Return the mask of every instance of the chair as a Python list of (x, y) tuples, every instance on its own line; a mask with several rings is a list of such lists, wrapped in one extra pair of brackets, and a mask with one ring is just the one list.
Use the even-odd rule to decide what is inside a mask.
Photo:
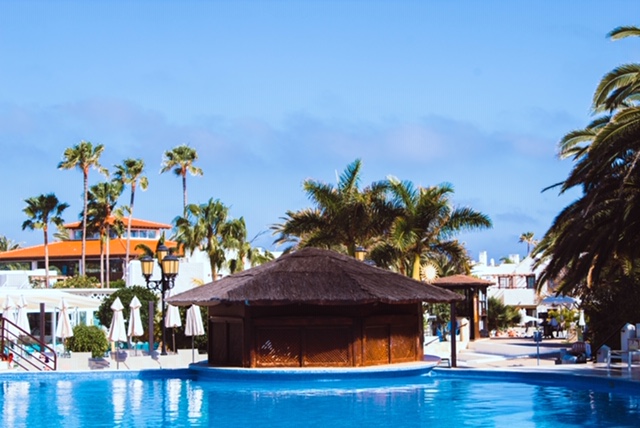
[(586, 363), (591, 357), (591, 348), (589, 343), (583, 342), (574, 342), (569, 350), (564, 350), (561, 357), (561, 361), (563, 364), (572, 363)]

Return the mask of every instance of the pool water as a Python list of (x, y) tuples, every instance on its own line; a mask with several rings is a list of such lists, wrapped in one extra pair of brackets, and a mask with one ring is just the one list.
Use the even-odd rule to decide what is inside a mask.
[(280, 382), (273, 380), (255, 382), (198, 380), (186, 370), (166, 374), (149, 376), (132, 375), (90, 376), (77, 375), (30, 377), (23, 381), (17, 377), (0, 381), (0, 426), (5, 427), (132, 427), (201, 427), (369, 427), (606, 427), (640, 427), (640, 396), (628, 392), (620, 394), (590, 389), (437, 375), (398, 379)]

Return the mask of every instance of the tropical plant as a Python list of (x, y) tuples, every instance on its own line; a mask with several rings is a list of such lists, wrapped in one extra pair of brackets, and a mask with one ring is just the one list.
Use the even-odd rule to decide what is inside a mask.
[(104, 146), (99, 144), (94, 147), (92, 143), (84, 140), (77, 145), (66, 149), (63, 155), (63, 159), (58, 165), (58, 169), (72, 169), (77, 168), (83, 172), (83, 199), (82, 232), (82, 241), (80, 271), (81, 276), (85, 274), (86, 248), (87, 218), (88, 192), (89, 192), (88, 175), (91, 168), (96, 169), (103, 174), (108, 175), (107, 170), (100, 165), (99, 160), (104, 150)]
[(532, 246), (536, 246), (537, 242), (534, 238), (534, 232), (525, 232), (520, 235), (519, 239), (519, 243), (526, 243), (527, 247), (527, 257), (530, 253), (530, 250)]
[(246, 226), (243, 216), (238, 219), (234, 219), (230, 220), (230, 228), (232, 229), (230, 236), (229, 248), (234, 250), (234, 256), (228, 260), (228, 267), (231, 274), (242, 271), (248, 263), (249, 267), (254, 267), (274, 259), (274, 255), (270, 252), (266, 250), (254, 247), (251, 244), (259, 234), (250, 241), (247, 241), (247, 233)]
[[(558, 185), (561, 193), (580, 188), (582, 195), (559, 214), (535, 250), (538, 266), (544, 268), (538, 280), (538, 287), (542, 287), (547, 280), (555, 280), (559, 283), (558, 292), (569, 293), (573, 290), (587, 290), (595, 284), (608, 280), (604, 272), (619, 272), (625, 275), (634, 270), (640, 261), (640, 248), (638, 240), (640, 229), (640, 191), (640, 116), (640, 108), (638, 104), (640, 93), (640, 64), (628, 64), (616, 68), (602, 78), (594, 94), (592, 108), (595, 114), (601, 114), (586, 129), (573, 131), (566, 135), (560, 142), (560, 153), (566, 157), (573, 157), (574, 166), (567, 179)], [(608, 34), (614, 39), (640, 34), (636, 27), (619, 27)]]
[[(91, 186), (88, 197), (89, 201), (87, 206), (88, 232), (98, 233), (100, 241), (100, 278), (102, 286), (109, 288), (110, 276), (110, 243), (112, 232), (117, 235), (121, 235), (123, 228), (123, 223), (121, 217), (113, 214), (115, 207), (123, 189), (121, 181), (113, 180), (109, 182), (102, 182), (95, 185)], [(106, 282), (105, 279), (105, 247), (106, 249)]]
[(144, 174), (145, 165), (143, 159), (138, 159), (126, 158), (121, 165), (115, 165), (114, 177), (124, 186), (129, 185), (131, 190), (128, 211), (126, 238), (126, 249), (124, 267), (125, 278), (127, 279), (130, 254), (131, 225), (134, 209), (135, 193), (138, 186), (144, 191), (148, 188), (148, 179)]
[(67, 346), (71, 352), (91, 352), (93, 358), (98, 358), (103, 357), (109, 348), (109, 343), (105, 334), (105, 332), (96, 326), (77, 325), (73, 329), (73, 336), (68, 338), (67, 339)]
[(188, 205), (186, 210), (187, 216), (174, 218), (174, 223), (176, 232), (173, 238), (182, 247), (186, 250), (192, 252), (198, 248), (208, 254), (213, 280), (217, 280), (219, 271), (226, 261), (226, 250), (231, 249), (240, 241), (240, 229), (237, 222), (229, 219), (229, 209), (219, 200), (210, 199), (207, 203), (198, 205), (194, 204)]
[(49, 287), (49, 241), (48, 232), (50, 223), (57, 225), (63, 225), (62, 213), (68, 208), (68, 204), (60, 202), (53, 192), (26, 199), (27, 206), (22, 211), (27, 215), (28, 219), (23, 222), (22, 227), (23, 230), (28, 229), (33, 230), (38, 229), (43, 231), (44, 240), (45, 270), (45, 287)]
[(13, 250), (18, 249), (20, 248), (20, 244), (10, 239), (3, 235), (0, 235), (0, 252), (12, 251)]
[(487, 309), (488, 325), (490, 330), (502, 330), (517, 324), (520, 322), (521, 315), (516, 307), (504, 304), (502, 301), (494, 297), (489, 297), (488, 302), (488, 311)]
[(399, 208), (399, 213), (394, 220), (384, 242), (372, 249), (370, 256), (379, 266), (390, 266), (402, 273), (420, 280), (420, 266), (426, 263), (446, 264), (444, 258), (457, 267), (459, 272), (467, 271), (469, 260), (465, 247), (454, 236), (461, 231), (489, 228), (493, 225), (486, 215), (467, 207), (453, 207), (450, 200), (453, 189), (448, 183), (430, 187), (415, 187), (410, 181), (401, 181), (390, 176), (388, 183), (394, 206)]
[(193, 164), (198, 158), (196, 150), (188, 145), (180, 145), (168, 151), (165, 151), (162, 162), (161, 174), (168, 171), (172, 170), (176, 176), (182, 177), (183, 193), (183, 215), (187, 216), (187, 190), (186, 177), (188, 173), (194, 176), (202, 176), (203, 172), (201, 168), (194, 166)]
[(389, 229), (398, 211), (386, 198), (387, 182), (376, 182), (361, 190), (359, 186), (362, 163), (358, 158), (346, 168), (340, 176), (336, 186), (309, 179), (303, 183), (303, 188), (310, 200), (314, 203), (315, 207), (296, 211), (287, 211), (282, 223), (273, 225), (271, 229), (277, 235), (276, 244), (292, 244), (286, 251), (298, 247), (316, 247), (330, 249), (354, 256), (358, 247), (369, 247)]

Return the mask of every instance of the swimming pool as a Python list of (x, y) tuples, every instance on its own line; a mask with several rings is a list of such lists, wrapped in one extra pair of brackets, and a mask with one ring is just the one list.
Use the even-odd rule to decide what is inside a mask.
[(198, 378), (197, 372), (186, 370), (151, 370), (142, 372), (42, 373), (26, 376), (0, 376), (1, 427), (63, 426), (68, 427), (129, 427), (183, 426), (264, 427), (423, 427), (427, 426), (450, 427), (634, 427), (640, 424), (640, 390), (636, 393), (633, 385), (614, 393), (606, 385), (595, 382), (592, 388), (585, 379), (573, 384), (570, 377), (562, 376), (552, 385), (552, 377), (516, 377), (510, 380), (495, 374), (482, 376), (470, 371), (436, 371), (432, 375), (395, 378), (330, 380), (306, 379), (282, 381), (267, 378), (252, 381), (227, 379), (218, 381)]

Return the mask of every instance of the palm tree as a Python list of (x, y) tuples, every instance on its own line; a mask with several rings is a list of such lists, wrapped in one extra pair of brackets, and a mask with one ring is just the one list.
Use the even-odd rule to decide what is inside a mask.
[(452, 206), (449, 197), (453, 192), (453, 188), (448, 184), (424, 188), (414, 187), (410, 181), (402, 181), (390, 176), (387, 182), (393, 198), (393, 204), (401, 209), (400, 214), (395, 219), (384, 242), (372, 250), (371, 257), (379, 265), (393, 265), (399, 272), (420, 280), (420, 266), (425, 262), (443, 264), (443, 256), (464, 271), (468, 258), (464, 245), (455, 239), (455, 235), (462, 231), (477, 230), (491, 227), (492, 223), (486, 215), (467, 207), (457, 208)]
[[(575, 288), (589, 287), (605, 279), (612, 272), (632, 272), (640, 261), (639, 241), (640, 225), (639, 219), (640, 190), (640, 108), (638, 101), (640, 94), (640, 64), (631, 64), (618, 67), (603, 77), (594, 94), (592, 108), (595, 114), (604, 114), (597, 118), (584, 130), (571, 132), (560, 142), (560, 152), (573, 156), (574, 166), (567, 179), (559, 185), (561, 194), (575, 187), (582, 190), (582, 196), (564, 209), (557, 217), (535, 250), (539, 256), (537, 266), (547, 264), (538, 280), (539, 288), (547, 280), (559, 280), (559, 291), (568, 292)], [(640, 35), (640, 29), (633, 27), (619, 27), (608, 34), (614, 39)]]
[(20, 244), (15, 242), (11, 239), (10, 239), (3, 235), (0, 235), (0, 252), (12, 251), (13, 250), (20, 248)]
[(187, 191), (186, 180), (187, 172), (194, 176), (203, 175), (203, 171), (199, 167), (195, 167), (193, 164), (198, 158), (196, 150), (186, 145), (181, 145), (165, 152), (163, 157), (161, 173), (162, 173), (172, 170), (176, 176), (182, 177), (183, 193), (183, 211), (184, 215), (187, 215)]
[(244, 218), (240, 217), (239, 219), (233, 219), (229, 221), (230, 233), (230, 237), (228, 245), (230, 249), (235, 250), (235, 258), (228, 260), (228, 266), (231, 274), (242, 271), (248, 261), (250, 267), (254, 267), (274, 259), (274, 255), (271, 252), (254, 247), (251, 244), (259, 234), (250, 241), (247, 240), (247, 233), (246, 224)]
[(527, 257), (530, 253), (530, 248), (531, 246), (535, 246), (537, 242), (534, 238), (534, 232), (525, 232), (520, 235), (519, 239), (519, 243), (526, 243), (527, 245)]
[[(110, 288), (110, 241), (112, 232), (121, 232), (123, 224), (121, 219), (118, 215), (114, 217), (114, 210), (123, 189), (122, 183), (116, 179), (109, 182), (102, 182), (90, 187), (87, 212), (89, 231), (98, 233), (100, 240), (100, 267), (101, 285)], [(105, 269), (104, 263), (105, 253), (104, 248), (106, 243), (106, 282), (104, 273)]]
[(82, 241), (80, 275), (85, 275), (86, 243), (87, 215), (88, 193), (89, 189), (88, 180), (88, 173), (91, 168), (97, 169), (102, 174), (108, 175), (107, 170), (100, 165), (99, 160), (104, 150), (104, 146), (99, 144), (94, 147), (91, 142), (82, 140), (78, 145), (66, 149), (63, 155), (63, 159), (58, 165), (58, 169), (72, 169), (77, 168), (81, 170), (83, 174), (83, 190)]
[(131, 189), (130, 200), (128, 214), (126, 237), (126, 250), (124, 268), (125, 282), (127, 282), (130, 249), (131, 226), (134, 208), (135, 193), (138, 183), (142, 191), (148, 189), (148, 178), (144, 175), (144, 161), (141, 159), (134, 159), (128, 158), (123, 161), (122, 165), (115, 165), (116, 169), (114, 175), (116, 179), (123, 185), (130, 185)]
[(303, 188), (316, 207), (308, 208), (296, 212), (288, 211), (283, 223), (273, 225), (271, 228), (277, 236), (276, 244), (290, 243), (295, 247), (317, 247), (331, 249), (355, 256), (356, 248), (372, 246), (376, 238), (380, 237), (391, 225), (398, 211), (386, 198), (387, 186), (386, 182), (376, 182), (360, 191), (359, 185), (362, 163), (358, 158), (346, 168), (339, 178), (336, 186), (309, 179), (304, 182)]
[(45, 287), (49, 287), (49, 263), (48, 240), (48, 228), (50, 223), (54, 224), (59, 226), (63, 224), (63, 220), (61, 216), (64, 211), (69, 205), (65, 203), (60, 203), (54, 193), (42, 194), (36, 197), (26, 199), (27, 206), (22, 211), (27, 215), (28, 219), (23, 222), (22, 226), (22, 230), (28, 229), (32, 230), (37, 229), (43, 230), (44, 240), (45, 262)]
[(231, 248), (238, 239), (237, 232), (237, 225), (228, 219), (229, 209), (219, 200), (210, 199), (207, 203), (199, 205), (191, 204), (186, 207), (187, 216), (174, 218), (174, 225), (177, 231), (173, 238), (186, 250), (192, 252), (197, 249), (204, 251), (208, 256), (212, 273), (213, 280), (217, 280), (219, 271), (226, 261), (225, 250)]

